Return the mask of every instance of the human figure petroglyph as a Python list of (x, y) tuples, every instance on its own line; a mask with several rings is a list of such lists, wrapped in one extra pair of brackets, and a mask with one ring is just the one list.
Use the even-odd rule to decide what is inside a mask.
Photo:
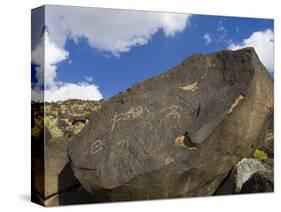
[(102, 151), (102, 144), (103, 144), (102, 140), (97, 140), (95, 141), (91, 144), (90, 151), (91, 154), (94, 155), (101, 151)]
[(143, 110), (142, 106), (138, 106), (134, 107), (131, 107), (127, 112), (118, 114), (116, 112), (113, 119), (113, 121), (111, 131), (113, 131), (117, 123), (121, 121), (132, 120), (142, 115), (143, 114)]
[(163, 112), (167, 112), (166, 117), (167, 118), (171, 117), (175, 117), (175, 119), (177, 119), (181, 118), (181, 116), (179, 112), (181, 109), (182, 111), (182, 108), (178, 106), (174, 105), (170, 105), (170, 106), (161, 110)]

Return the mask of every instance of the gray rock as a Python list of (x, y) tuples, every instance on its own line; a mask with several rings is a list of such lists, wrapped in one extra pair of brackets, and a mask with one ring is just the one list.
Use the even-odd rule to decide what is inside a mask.
[(67, 141), (63, 140), (58, 140), (56, 141), (51, 141), (46, 143), (45, 169), (45, 198), (47, 198), (55, 194), (59, 193), (59, 191), (65, 189), (65, 188), (73, 186), (80, 183), (75, 179), (75, 178), (70, 175), (69, 177), (65, 179), (64, 185), (59, 185), (59, 176), (62, 171), (67, 164), (68, 163), (67, 150), (67, 145), (68, 145)]
[(236, 187), (235, 190), (237, 193), (241, 191), (242, 187), (246, 181), (247, 182), (250, 178), (252, 176), (257, 172), (266, 173), (272, 173), (272, 170), (264, 163), (258, 160), (251, 158), (244, 158), (236, 165), (235, 170), (235, 183)]
[(273, 180), (273, 175), (272, 173), (264, 172), (256, 172), (244, 183), (241, 189), (241, 193), (255, 193), (268, 192), (272, 192), (274, 191)]
[[(97, 200), (84, 189), (74, 175), (69, 163), (67, 152), (68, 140), (66, 137), (62, 138), (53, 138), (47, 126), (42, 123), (49, 117), (46, 113), (44, 115), (44, 103), (32, 103), (32, 155), (32, 168), (31, 175), (32, 187), (31, 195), (32, 201), (45, 206), (52, 206), (70, 204), (76, 204), (92, 202), (97, 202)], [(67, 105), (70, 101), (63, 102), (59, 103)], [(88, 103), (86, 100), (85, 103), (81, 102), (81, 106)], [(56, 103), (50, 104), (54, 106), (58, 104)], [(54, 112), (58, 112), (57, 108)], [(50, 113), (54, 111), (48, 110)], [(62, 121), (64, 120), (60, 119), (58, 120)]]
[[(235, 164), (243, 158), (252, 155), (266, 129), (268, 118), (273, 113), (273, 81), (257, 56), (253, 48), (247, 48), (236, 51), (224, 51), (206, 55), (196, 54), (186, 59), (180, 64), (160, 75), (137, 84), (107, 101), (98, 112), (94, 112), (87, 126), (71, 141), (68, 149), (71, 165), (76, 177), (87, 191), (108, 201), (147, 199), (174, 197), (201, 196), (213, 194)], [(192, 148), (186, 146), (184, 134), (187, 132), (193, 144)]]
[(68, 140), (57, 140), (55, 141), (50, 141), (46, 143), (45, 168), (45, 179), (44, 183), (45, 187), (44, 206), (52, 206), (72, 204), (79, 204), (83, 203), (96, 202), (93, 196), (86, 192), (79, 182), (75, 177), (73, 172), (70, 166), (67, 153)]

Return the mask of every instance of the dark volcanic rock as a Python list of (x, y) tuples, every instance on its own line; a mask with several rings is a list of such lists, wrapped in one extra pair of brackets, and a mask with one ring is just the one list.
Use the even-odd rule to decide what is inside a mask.
[[(266, 132), (263, 139), (262, 138), (259, 144), (258, 143), (258, 148), (261, 149), (267, 153), (268, 157), (266, 160), (260, 161), (252, 158), (246, 159), (242, 159), (243, 162), (248, 161), (247, 170), (243, 169), (243, 171), (239, 173), (243, 175), (249, 175), (243, 178), (249, 179), (248, 177), (252, 178), (251, 176), (255, 174), (256, 176), (252, 179), (257, 179), (258, 183), (259, 189), (262, 190), (262, 185), (264, 190), (260, 192), (269, 192), (271, 188), (267, 187), (269, 180), (273, 187), (273, 183), (274, 185), (273, 178), (274, 162), (273, 155), (273, 113), (269, 120), (268, 126)], [(237, 179), (236, 181), (237, 173), (237, 168), (239, 164), (244, 164), (239, 162), (233, 169), (220, 185), (214, 194), (215, 195), (221, 195), (236, 194), (238, 189), (240, 191), (241, 188), (237, 189)], [(256, 185), (254, 184), (255, 180), (247, 181), (247, 185), (248, 186), (244, 187), (245, 181), (244, 179), (243, 185), (244, 189), (243, 193), (247, 188), (247, 193), (256, 193), (257, 191)], [(271, 173), (272, 178), (268, 179), (268, 175), (268, 174), (264, 175), (260, 174), (257, 175), (257, 173)], [(260, 182), (262, 178), (265, 182)], [(259, 164), (258, 167), (253, 164)], [(253, 187), (252, 191), (248, 190)], [(264, 172), (266, 168), (267, 172)], [(242, 192), (241, 190), (238, 194)], [(265, 177), (263, 176), (267, 176), (267, 178)]]
[(45, 183), (44, 181), (45, 189), (45, 193), (44, 206), (51, 206), (71, 204), (79, 204), (92, 202), (96, 202), (93, 196), (92, 196), (86, 191), (84, 189), (79, 182), (75, 177), (73, 171), (70, 166), (68, 160), (67, 151), (68, 141), (60, 140), (52, 141), (46, 142), (45, 161)]
[[(45, 104), (32, 102), (31, 106), (32, 112), (31, 126), (32, 128), (32, 169), (31, 173), (32, 191), (32, 200), (42, 205), (49, 206), (71, 204), (76, 204), (92, 202), (97, 202), (95, 198), (86, 191), (75, 177), (71, 168), (68, 162), (67, 148), (69, 139), (71, 139), (71, 135), (79, 132), (87, 123), (92, 111), (98, 110), (101, 106), (103, 101), (92, 101), (69, 100), (62, 102), (54, 102)], [(72, 126), (72, 118), (73, 121), (75, 126)]]
[[(268, 118), (273, 113), (273, 81), (257, 56), (253, 48), (247, 48), (236, 51), (224, 51), (207, 55), (196, 54), (188, 58), (178, 65), (161, 75), (137, 84), (131, 88), (107, 101), (98, 112), (94, 112), (88, 124), (71, 142), (68, 149), (71, 164), (76, 177), (86, 190), (109, 201), (147, 199), (210, 195), (214, 193), (218, 186), (237, 162), (243, 158), (252, 156), (254, 150), (265, 132)], [(189, 137), (183, 136), (187, 131)]]
[(247, 182), (244, 183), (241, 190), (241, 193), (254, 193), (269, 192), (273, 192), (273, 176), (269, 176), (265, 173), (261, 172), (257, 172), (250, 177)]
[(258, 148), (262, 150), (267, 153), (267, 154), (269, 158), (273, 158), (274, 156), (274, 126), (273, 113), (272, 116), (270, 118), (270, 123), (269, 121), (268, 127), (266, 131), (264, 139), (261, 142), (258, 146)]

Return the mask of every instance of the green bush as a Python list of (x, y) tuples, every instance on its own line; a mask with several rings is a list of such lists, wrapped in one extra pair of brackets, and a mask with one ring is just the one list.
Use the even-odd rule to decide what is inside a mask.
[(268, 156), (266, 152), (259, 149), (256, 149), (253, 156), (254, 156), (255, 159), (260, 160), (265, 160), (269, 157)]

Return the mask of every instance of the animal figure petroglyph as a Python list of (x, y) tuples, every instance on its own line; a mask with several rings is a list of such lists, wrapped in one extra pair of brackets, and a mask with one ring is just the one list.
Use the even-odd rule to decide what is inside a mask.
[(132, 120), (142, 115), (143, 114), (143, 110), (142, 106), (138, 106), (134, 107), (131, 107), (127, 112), (118, 114), (116, 112), (115, 114), (113, 119), (112, 119), (113, 121), (111, 131), (113, 131), (117, 123), (121, 121)]
[(166, 118), (173, 117), (176, 119), (182, 118), (181, 117), (181, 116), (179, 112), (179, 110), (182, 110), (182, 108), (178, 106), (174, 105), (170, 105), (170, 106), (161, 110), (161, 112), (167, 112), (166, 117)]

